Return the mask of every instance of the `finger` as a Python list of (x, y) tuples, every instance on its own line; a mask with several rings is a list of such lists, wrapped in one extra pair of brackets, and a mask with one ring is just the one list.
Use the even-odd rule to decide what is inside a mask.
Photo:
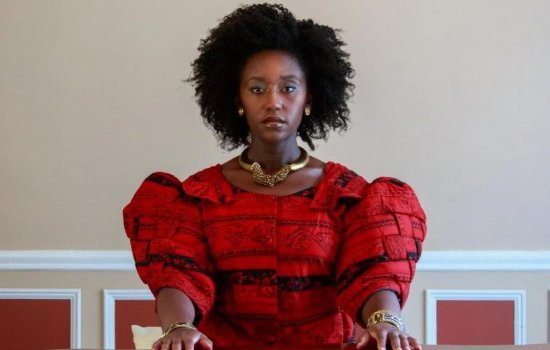
[(152, 345), (152, 346), (151, 350), (160, 350), (162, 344), (162, 340), (161, 339), (163, 338), (156, 340)]
[(164, 338), (162, 338), (161, 341), (162, 341), (161, 350), (170, 350), (170, 347), (171, 343), (170, 339)]
[(201, 337), (201, 339), (202, 343), (206, 350), (212, 350), (214, 347), (214, 342), (207, 337), (207, 336), (203, 334)]
[(416, 338), (408, 336), (409, 343), (413, 349), (420, 350), (422, 350), (422, 346), (418, 342), (416, 339)]
[(370, 336), (368, 332), (366, 332), (360, 336), (357, 342), (356, 346), (357, 348), (361, 348), (365, 346), (366, 346), (370, 339)]
[(388, 337), (389, 337), (390, 342), (392, 350), (401, 350), (401, 340), (398, 332), (391, 332)]
[(186, 339), (183, 341), (184, 349), (185, 350), (192, 350), (194, 349), (194, 345), (196, 341), (197, 340), (190, 339)]
[(403, 333), (401, 333), (399, 337), (400, 337), (401, 343), (401, 348), (405, 350), (411, 350), (407, 335)]
[(177, 340), (173, 341), (172, 340), (172, 345), (171, 350), (182, 350), (182, 346), (181, 341)]
[(386, 348), (387, 336), (387, 332), (383, 330), (382, 331), (378, 333), (374, 336), (377, 342), (377, 349), (380, 350), (385, 350)]
[(200, 340), (202, 347), (207, 350), (212, 350), (213, 348), (213, 344), (212, 340), (207, 337), (206, 335), (202, 334)]

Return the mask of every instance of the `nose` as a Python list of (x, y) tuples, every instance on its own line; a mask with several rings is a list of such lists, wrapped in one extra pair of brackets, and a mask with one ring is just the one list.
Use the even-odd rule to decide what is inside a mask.
[(280, 110), (282, 107), (281, 99), (280, 96), (279, 91), (276, 90), (278, 89), (270, 89), (266, 95), (266, 108), (270, 110)]

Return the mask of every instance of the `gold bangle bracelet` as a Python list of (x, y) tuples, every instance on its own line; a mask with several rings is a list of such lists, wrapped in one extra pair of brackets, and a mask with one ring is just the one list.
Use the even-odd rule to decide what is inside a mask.
[(193, 330), (197, 330), (197, 329), (192, 323), (186, 322), (176, 322), (171, 324), (170, 324), (163, 333), (163, 337), (167, 335), (174, 330), (180, 328), (184, 328)]
[(404, 324), (401, 318), (397, 314), (390, 310), (384, 309), (373, 312), (368, 318), (367, 323), (367, 328), (374, 325), (378, 323), (387, 323), (393, 325), (401, 331), (405, 330)]

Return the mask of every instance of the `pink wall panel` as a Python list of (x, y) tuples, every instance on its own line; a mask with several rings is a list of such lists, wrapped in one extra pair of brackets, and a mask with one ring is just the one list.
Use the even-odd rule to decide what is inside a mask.
[(447, 345), (497, 345), (514, 344), (514, 301), (485, 301), (455, 300), (451, 301), (447, 300), (441, 300), (437, 302), (437, 343)]
[(43, 350), (55, 348), (70, 348), (70, 300), (36, 299), (0, 299), (0, 349), (35, 350)]
[(155, 312), (155, 300), (115, 300), (115, 345), (117, 349), (133, 349), (134, 347), (133, 338), (131, 330), (131, 325), (134, 324), (142, 326), (159, 326), (159, 325)]

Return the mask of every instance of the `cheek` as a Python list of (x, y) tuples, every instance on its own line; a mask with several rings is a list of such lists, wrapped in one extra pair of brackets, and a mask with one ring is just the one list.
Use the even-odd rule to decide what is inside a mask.
[(292, 103), (292, 111), (298, 113), (299, 113), (304, 110), (303, 109), (305, 105), (306, 99), (305, 97), (306, 96), (295, 99)]

